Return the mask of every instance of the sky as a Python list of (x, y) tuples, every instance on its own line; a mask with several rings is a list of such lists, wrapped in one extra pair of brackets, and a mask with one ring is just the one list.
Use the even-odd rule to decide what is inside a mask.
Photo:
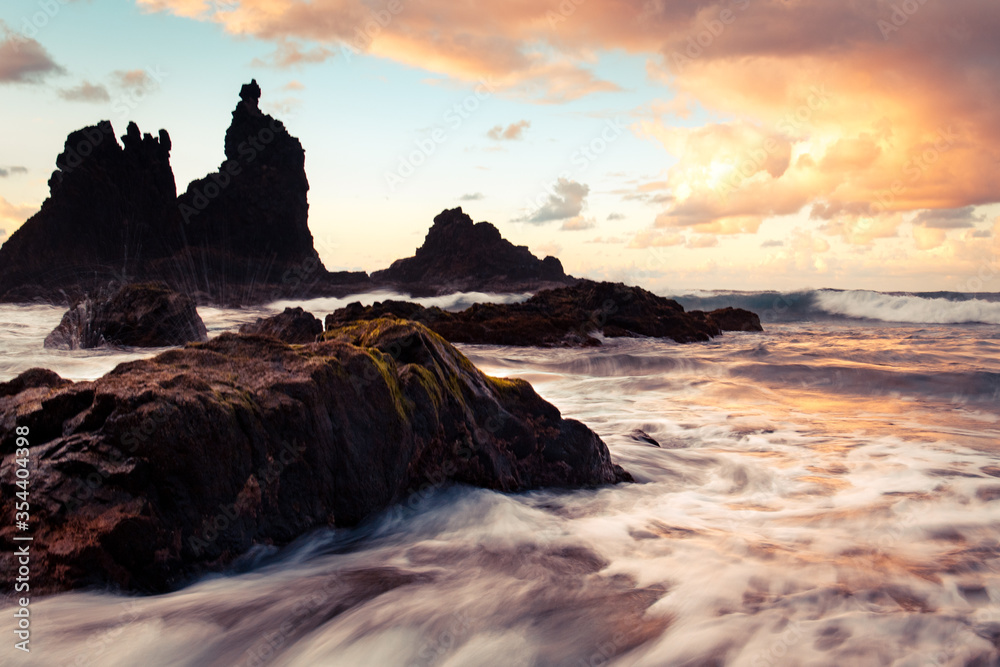
[(4, 0), (0, 16), (0, 242), (36, 211), (48, 194), (47, 182), (68, 133), (106, 118), (120, 136), (131, 119), (145, 132), (170, 131), (177, 188), (216, 169), (223, 159), (223, 140), (241, 85), (255, 77), (262, 89), (261, 108), (283, 121), (306, 149), (311, 231), (326, 268), (375, 271), (413, 253), (439, 211), (460, 205), (475, 221), (490, 220), (511, 242), (560, 258), (568, 274), (638, 284), (664, 294), (700, 289), (781, 290), (812, 288), (1000, 292), (1000, 3), (992, 0), (307, 0)]

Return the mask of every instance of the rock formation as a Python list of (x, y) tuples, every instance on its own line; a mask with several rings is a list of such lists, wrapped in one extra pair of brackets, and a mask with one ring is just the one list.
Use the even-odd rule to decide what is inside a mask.
[(169, 162), (171, 144), (168, 132), (161, 130), (158, 138), (141, 134), (135, 123), (130, 123), (120, 146), (109, 121), (104, 121), (69, 134), (49, 182), (50, 195), (36, 214), (13, 233), (0, 249), (0, 301), (25, 301), (37, 298), (52, 301), (72, 300), (116, 280), (142, 273), (150, 262), (174, 255), (182, 245), (174, 179)]
[[(148, 592), (168, 590), (209, 569), (223, 567), (255, 545), (282, 545), (319, 526), (351, 526), (420, 490), (455, 482), (504, 491), (600, 485), (632, 479), (611, 461), (607, 446), (582, 423), (564, 418), (524, 381), (486, 377), (449, 343), (419, 324), (382, 318), (326, 332), (324, 341), (294, 348), (272, 338), (231, 334), (121, 365), (97, 381), (68, 383), (49, 371), (33, 369), (0, 386), (1, 538), (11, 544), (16, 485), (17, 427), (26, 428), (32, 471), (32, 595), (94, 585)], [(12, 550), (0, 553), (4, 571), (16, 570)]]
[(187, 272), (193, 281), (191, 290), (209, 292), (217, 301), (244, 303), (267, 301), (284, 296), (314, 296), (338, 292), (336, 285), (350, 282), (364, 287), (369, 280), (364, 273), (329, 274), (323, 266), (315, 250), (308, 224), (308, 183), (304, 167), (305, 153), (298, 139), (290, 135), (282, 122), (259, 110), (260, 89), (255, 80), (243, 86), (225, 138), (225, 159), (217, 172), (192, 182), (178, 200), (185, 236), (191, 257)]
[(565, 274), (559, 259), (549, 256), (540, 261), (524, 246), (516, 246), (502, 238), (498, 229), (488, 222), (475, 223), (460, 207), (444, 211), (436, 217), (421, 247), (416, 250), (415, 256), (395, 261), (389, 268), (372, 274), (372, 281), (405, 291), (413, 295), (430, 295), (464, 291), (509, 292), (534, 290), (564, 284), (570, 284), (576, 280)]
[(39, 212), (13, 233), (0, 250), (0, 301), (74, 301), (111, 285), (140, 280), (163, 280), (175, 289), (196, 296), (199, 301), (234, 305), (266, 302), (285, 296), (340, 295), (365, 289), (371, 284), (365, 273), (329, 273), (318, 258), (308, 226), (307, 183), (302, 145), (278, 121), (258, 110), (260, 90), (255, 81), (244, 86), (225, 139), (225, 160), (218, 172), (193, 182), (178, 199), (169, 159), (171, 140), (163, 129), (157, 138), (142, 134), (133, 122), (119, 145), (109, 121), (70, 134), (50, 182), (50, 195)]
[[(583, 346), (600, 345), (600, 340), (592, 335), (599, 332), (608, 337), (636, 336), (669, 338), (682, 343), (708, 340), (726, 330), (762, 331), (759, 318), (751, 312), (739, 309), (726, 309), (722, 311), (686, 313), (680, 304), (637, 287), (614, 283), (580, 280), (572, 286), (540, 291), (523, 303), (507, 304), (476, 304), (461, 312), (447, 312), (437, 308), (426, 308), (411, 302), (387, 301), (364, 307), (359, 303), (353, 303), (327, 316), (326, 328), (334, 328), (351, 321), (393, 316), (421, 322), (451, 342), (543, 346)], [(720, 318), (727, 328), (721, 327), (715, 313), (721, 313)]]
[(708, 312), (698, 311), (690, 311), (691, 315), (703, 316), (715, 323), (721, 331), (744, 331), (759, 332), (763, 330), (758, 315), (745, 309), (730, 307), (726, 307)]
[(287, 308), (281, 313), (267, 318), (259, 318), (254, 322), (239, 326), (239, 333), (249, 335), (263, 335), (272, 337), (290, 344), (301, 344), (313, 342), (323, 333), (323, 323), (313, 315), (305, 311), (301, 307)]
[(162, 283), (154, 284), (130, 284), (122, 287), (106, 298), (87, 298), (65, 313), (60, 323), (45, 339), (44, 346), (48, 348), (79, 349), (102, 347), (166, 347), (207, 340), (207, 330), (198, 313), (194, 302), (189, 296), (175, 292)]

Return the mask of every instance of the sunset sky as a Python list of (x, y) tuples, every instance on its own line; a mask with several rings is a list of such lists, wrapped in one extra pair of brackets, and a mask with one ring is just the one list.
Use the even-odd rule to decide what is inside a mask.
[(810, 287), (1000, 292), (1000, 4), (995, 0), (549, 0), (214, 0), (5, 0), (0, 12), (0, 241), (34, 213), (48, 194), (47, 182), (68, 132), (107, 118), (120, 136), (131, 119), (145, 132), (168, 129), (178, 190), (220, 165), (224, 134), (241, 85), (255, 77), (263, 90), (261, 109), (281, 119), (306, 149), (311, 231), (327, 268), (376, 270), (413, 253), (438, 211), (460, 205), (476, 220), (490, 220), (512, 241), (540, 255), (555, 254), (573, 275), (641, 284), (662, 293), (695, 289), (793, 289)]

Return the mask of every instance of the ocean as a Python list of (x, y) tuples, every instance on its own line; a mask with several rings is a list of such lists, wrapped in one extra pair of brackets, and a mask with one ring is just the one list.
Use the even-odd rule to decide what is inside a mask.
[[(688, 309), (739, 305), (761, 314), (764, 333), (727, 333), (710, 342), (682, 345), (655, 339), (607, 339), (599, 349), (547, 349), (465, 345), (459, 347), (487, 374), (525, 378), (548, 401), (596, 431), (638, 483), (598, 489), (507, 494), (462, 487), (429, 487), (405, 503), (354, 528), (316, 531), (283, 549), (257, 549), (232, 566), (170, 594), (140, 598), (91, 592), (63, 594), (32, 601), (32, 652), (24, 665), (373, 665), (389, 667), (663, 665), (1000, 665), (1000, 294), (913, 294), (820, 290), (791, 293), (703, 292), (674, 296)], [(119, 363), (157, 352), (44, 350), (41, 340), (61, 319), (61, 307), (0, 305), (0, 382), (38, 365), (72, 379), (95, 379)], [(380, 293), (237, 310), (198, 308), (211, 336), (292, 304), (321, 316), (351, 301), (373, 302), (393, 295)], [(461, 294), (419, 301), (457, 310), (486, 296)], [(13, 624), (8, 605), (0, 625), (9, 638)]]

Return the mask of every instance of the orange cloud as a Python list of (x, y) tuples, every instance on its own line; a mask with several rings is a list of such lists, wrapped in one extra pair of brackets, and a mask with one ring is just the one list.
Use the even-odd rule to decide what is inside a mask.
[[(137, 0), (143, 7), (220, 23), (229, 33), (252, 36), (281, 45), (314, 43), (350, 58), (363, 51), (465, 82), (489, 79), (500, 94), (554, 104), (619, 87), (593, 73), (601, 54), (614, 50), (648, 55), (647, 75), (670, 88), (665, 100), (637, 108), (639, 133), (661, 143), (678, 161), (668, 172), (657, 228), (687, 228), (702, 234), (753, 233), (765, 218), (807, 210), (819, 228), (850, 243), (870, 244), (874, 239), (895, 236), (906, 212), (930, 209), (953, 209), (1000, 201), (1000, 125), (995, 118), (1000, 102), (1000, 13), (993, 2), (974, 0), (935, 2), (809, 0), (629, 0), (550, 3), (516, 0), (456, 3), (445, 0), (388, 0), (367, 5), (346, 0)], [(687, 115), (695, 102), (722, 119), (701, 127), (674, 128), (668, 120)], [(941, 235), (924, 231), (918, 245), (931, 247)]]

